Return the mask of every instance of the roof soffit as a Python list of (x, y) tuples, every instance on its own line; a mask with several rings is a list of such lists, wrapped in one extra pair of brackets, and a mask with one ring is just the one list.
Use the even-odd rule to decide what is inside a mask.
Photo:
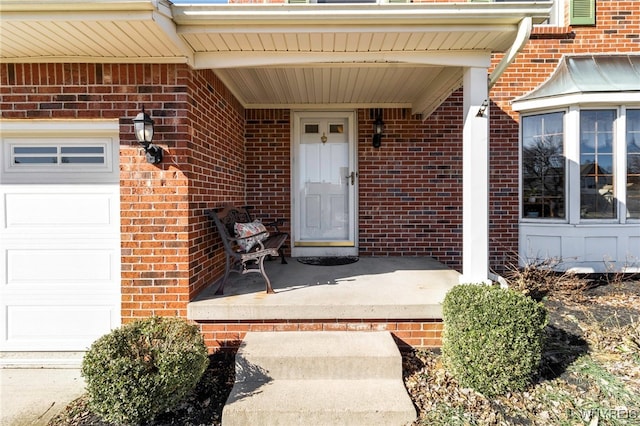
[[(491, 53), (508, 50), (515, 39), (519, 22), (527, 16), (540, 23), (548, 15), (552, 2), (533, 2), (493, 3), (471, 2), (453, 3), (276, 5), (254, 4), (220, 5), (174, 5), (165, 0), (100, 0), (89, 2), (70, 0), (37, 1), (0, 0), (0, 19), (3, 42), (0, 51), (3, 62), (74, 62), (189, 63), (193, 68), (212, 68), (246, 107), (297, 105), (348, 105), (411, 106), (416, 113), (430, 114), (450, 93), (460, 87), (464, 67), (488, 67)], [(308, 84), (318, 86), (310, 95), (302, 92)], [(389, 91), (397, 81), (404, 83), (403, 90)]]

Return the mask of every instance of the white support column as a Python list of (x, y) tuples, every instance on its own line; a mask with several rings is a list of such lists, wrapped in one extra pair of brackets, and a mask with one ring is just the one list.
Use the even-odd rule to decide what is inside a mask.
[[(463, 108), (464, 112), (463, 141), (463, 246), (461, 283), (484, 283), (489, 282), (488, 242), (488, 216), (489, 206), (488, 202), (489, 118), (488, 72), (487, 68), (467, 68), (464, 73), (463, 82)], [(486, 100), (487, 104), (481, 117), (477, 115)]]

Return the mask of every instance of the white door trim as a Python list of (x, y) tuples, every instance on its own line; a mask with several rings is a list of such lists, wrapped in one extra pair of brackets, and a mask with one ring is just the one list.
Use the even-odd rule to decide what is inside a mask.
[[(292, 257), (311, 256), (358, 256), (358, 202), (357, 198), (358, 190), (357, 167), (357, 112), (353, 110), (305, 110), (303, 111), (292, 111), (291, 139), (292, 143), (291, 158), (292, 171), (291, 176), (291, 228)], [(316, 245), (303, 245), (296, 244), (300, 234), (300, 224), (298, 218), (298, 202), (296, 190), (296, 184), (299, 172), (298, 168), (299, 162), (301, 129), (300, 124), (302, 119), (313, 118), (323, 119), (334, 117), (346, 118), (348, 123), (349, 157), (349, 170), (354, 173), (354, 184), (349, 186), (348, 206), (349, 210), (349, 243), (342, 242), (338, 244), (324, 243)]]

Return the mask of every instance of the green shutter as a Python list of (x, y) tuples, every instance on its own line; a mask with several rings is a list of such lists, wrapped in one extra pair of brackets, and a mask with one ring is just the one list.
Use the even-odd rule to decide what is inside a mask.
[(595, 25), (596, 21), (595, 14), (595, 0), (571, 0), (570, 5), (570, 25)]
[(308, 3), (308, 0), (288, 0), (288, 3), (291, 4), (304, 4)]

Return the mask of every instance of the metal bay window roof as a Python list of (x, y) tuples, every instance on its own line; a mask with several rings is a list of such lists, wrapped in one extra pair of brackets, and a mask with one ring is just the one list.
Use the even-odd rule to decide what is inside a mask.
[(329, 4), (237, 4), (172, 3), (165, 0), (52, 0), (48, 1), (0, 0), (0, 60), (4, 63), (88, 62), (93, 63), (185, 63), (196, 69), (212, 69), (246, 108), (325, 106), (362, 107), (408, 107), (426, 117), (462, 84), (462, 75), (466, 67), (490, 68), (492, 53), (509, 52), (522, 36), (522, 22), (542, 23), (548, 16), (553, 2), (480, 2)]
[(640, 54), (601, 54), (599, 55), (579, 55), (563, 57), (552, 75), (541, 85), (527, 94), (513, 101), (514, 110), (519, 111), (580, 103), (617, 103), (640, 102)]

